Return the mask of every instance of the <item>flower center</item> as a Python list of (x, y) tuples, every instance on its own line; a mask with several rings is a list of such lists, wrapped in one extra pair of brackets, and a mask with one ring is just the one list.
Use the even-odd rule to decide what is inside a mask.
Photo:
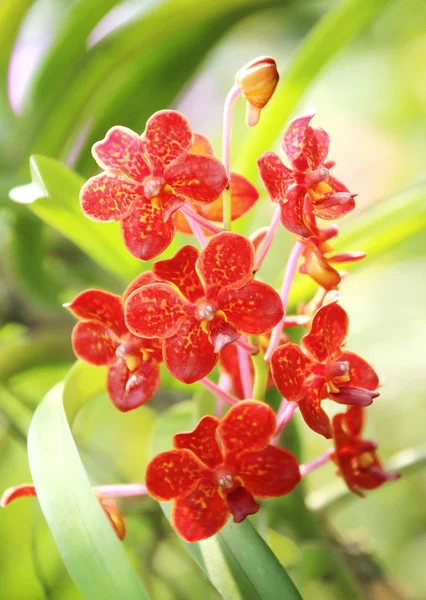
[(232, 476), (228, 474), (227, 474), (225, 475), (224, 475), (219, 478), (218, 483), (221, 487), (226, 488), (230, 488), (233, 486), (234, 480)]
[(162, 190), (163, 185), (159, 179), (155, 178), (150, 178), (145, 181), (143, 186), (145, 198), (151, 199), (159, 195)]
[(197, 316), (200, 320), (205, 321), (211, 321), (214, 319), (216, 312), (215, 308), (210, 304), (205, 303), (201, 303), (197, 308), (196, 313), (197, 311)]

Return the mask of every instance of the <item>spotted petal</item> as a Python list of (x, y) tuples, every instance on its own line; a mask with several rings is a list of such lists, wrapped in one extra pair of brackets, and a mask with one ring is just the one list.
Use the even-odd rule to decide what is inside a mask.
[(288, 187), (294, 182), (292, 171), (285, 166), (279, 157), (273, 152), (270, 151), (263, 154), (257, 161), (259, 172), (264, 185), (272, 201), (277, 202), (284, 201)]
[(251, 335), (256, 335), (269, 332), (284, 316), (282, 302), (278, 293), (270, 286), (264, 283), (254, 280), (237, 290), (226, 290), (220, 292), (217, 299), (220, 307), (225, 313), (227, 317), (240, 333)]
[(339, 298), (338, 294), (330, 292), (326, 297), (325, 302), (315, 313), (313, 319), (310, 332), (302, 338), (302, 344), (309, 353), (313, 357), (321, 363), (328, 359), (334, 360), (339, 358), (342, 353), (341, 347), (346, 340), (348, 334), (349, 322), (347, 314), (341, 306), (337, 304)]
[(214, 157), (214, 149), (212, 144), (210, 140), (205, 136), (201, 134), (195, 133), (194, 132), (193, 143), (189, 151), (189, 152), (195, 154), (201, 154), (210, 156)]
[(250, 451), (257, 451), (266, 447), (269, 443), (276, 429), (276, 418), (274, 413), (270, 407), (263, 403), (252, 400), (244, 400), (233, 406), (221, 421), (217, 431), (218, 435), (227, 455), (232, 454), (237, 454), (243, 450)]
[(329, 418), (321, 406), (322, 392), (324, 381), (321, 377), (316, 377), (311, 383), (306, 395), (299, 403), (299, 409), (306, 423), (312, 430), (328, 439), (332, 438), (332, 430)]
[(175, 234), (175, 229), (174, 216), (172, 215), (166, 221), (164, 218), (163, 209), (154, 207), (150, 201), (144, 198), (139, 198), (137, 203), (133, 206), (131, 214), (121, 222), (121, 230), (124, 242), (130, 253), (137, 258), (144, 261), (151, 260), (160, 254), (169, 246), (173, 239)]
[(308, 368), (311, 362), (303, 353), (297, 344), (292, 343), (288, 343), (278, 347), (273, 353), (271, 357), (271, 370), (273, 379), (276, 386), (280, 393), (289, 401), (299, 401), (305, 394), (305, 389), (304, 384)]
[(127, 366), (125, 361), (119, 359), (108, 369), (107, 384), (107, 389), (109, 397), (117, 409), (123, 412), (132, 410), (146, 403), (156, 392), (159, 386), (159, 370), (158, 363), (154, 361), (146, 362), (138, 369), (134, 371), (130, 371)]
[(235, 233), (228, 232), (224, 232), (216, 235), (210, 240), (207, 246), (201, 253), (196, 266), (198, 272), (205, 286), (208, 299), (215, 300), (219, 292), (224, 290), (239, 289), (251, 280), (254, 261), (254, 248), (251, 242), (243, 236)]
[(153, 283), (145, 286), (134, 291), (128, 298), (125, 304), (125, 310), (126, 322), (129, 330), (137, 336), (149, 338), (163, 338), (172, 336), (180, 328), (182, 320), (186, 315), (185, 309), (186, 303), (177, 292), (173, 289), (171, 285), (163, 283)]
[(153, 266), (153, 273), (156, 279), (160, 281), (167, 281), (173, 283), (190, 302), (194, 303), (204, 295), (204, 290), (195, 268), (196, 262), (199, 256), (199, 251), (193, 246), (187, 245), (180, 249), (173, 258), (166, 260), (155, 262)]
[(322, 130), (314, 130), (309, 124), (315, 113), (312, 111), (300, 117), (293, 119), (287, 127), (283, 137), (282, 148), (296, 169), (303, 172), (309, 169), (314, 169), (318, 168), (325, 157), (323, 152), (328, 151), (328, 135)]
[(148, 284), (155, 283), (156, 281), (151, 271), (145, 271), (135, 278), (129, 285), (126, 289), (122, 296), (122, 301), (125, 302), (132, 292)]
[(236, 459), (234, 464), (237, 474), (242, 480), (244, 485), (255, 497), (260, 498), (278, 497), (289, 493), (301, 480), (300, 472), (298, 463), (295, 457), (289, 451), (275, 446), (270, 445), (259, 451), (242, 452)]
[(124, 320), (123, 307), (121, 297), (102, 290), (94, 289), (90, 289), (80, 293), (72, 302), (63, 305), (79, 319), (97, 321), (112, 330), (118, 337), (128, 332)]
[(115, 351), (119, 344), (118, 340), (113, 338), (110, 330), (101, 323), (94, 321), (84, 321), (76, 324), (72, 333), (72, 340), (73, 350), (77, 357), (86, 362), (97, 366), (106, 365), (116, 358)]
[(144, 136), (145, 146), (151, 167), (152, 175), (157, 176), (162, 175), (165, 168), (175, 162), (184, 159), (191, 147), (193, 142), (193, 134), (188, 121), (181, 113), (170, 110), (161, 110), (152, 115), (147, 122)]
[(190, 154), (184, 159), (179, 161), (167, 168), (164, 174), (165, 180), (174, 190), (178, 196), (183, 196), (192, 202), (199, 203), (209, 203), (218, 199), (228, 182), (224, 167), (221, 162), (212, 157), (202, 155)]
[(379, 384), (379, 379), (376, 373), (369, 363), (353, 352), (346, 351), (341, 355), (340, 360), (349, 362), (349, 385), (370, 390), (376, 390)]
[(173, 444), (176, 449), (186, 449), (192, 451), (200, 461), (208, 467), (213, 468), (219, 465), (223, 460), (222, 453), (216, 438), (216, 431), (220, 420), (213, 416), (208, 415), (202, 418), (193, 432), (176, 434), (173, 439)]
[(214, 484), (208, 479), (201, 479), (196, 487), (190, 494), (175, 501), (172, 510), (171, 520), (174, 527), (179, 535), (188, 542), (196, 542), (210, 537), (217, 533), (225, 524), (229, 517), (229, 510), (224, 499), (218, 494), (218, 486)]
[(305, 221), (305, 204), (306, 188), (301, 185), (294, 185), (288, 190), (285, 201), (281, 203), (281, 221), (284, 227), (290, 232), (303, 237), (309, 237), (312, 235), (312, 231)]
[(80, 202), (83, 213), (92, 220), (101, 222), (118, 221), (129, 215), (132, 210), (134, 204), (138, 198), (138, 187), (133, 183), (113, 173), (105, 172), (90, 178), (82, 187), (80, 193)]
[(149, 494), (157, 500), (166, 501), (184, 496), (190, 493), (196, 486), (205, 471), (205, 467), (196, 459), (193, 453), (186, 449), (176, 450), (176, 449), (158, 454), (148, 465), (146, 470), (145, 479), (146, 486)]
[(191, 317), (187, 317), (180, 326), (178, 331), (173, 335), (165, 340), (163, 348), (163, 358), (165, 365), (172, 375), (184, 383), (189, 384), (198, 381), (210, 373), (216, 364), (219, 356), (215, 351), (209, 337), (202, 329), (198, 320)]
[(149, 169), (143, 158), (143, 146), (142, 141), (139, 135), (126, 127), (118, 126), (109, 129), (104, 139), (94, 144), (92, 148), (92, 154), (99, 166), (106, 170), (111, 170), (124, 173), (136, 181), (141, 182), (149, 173)]

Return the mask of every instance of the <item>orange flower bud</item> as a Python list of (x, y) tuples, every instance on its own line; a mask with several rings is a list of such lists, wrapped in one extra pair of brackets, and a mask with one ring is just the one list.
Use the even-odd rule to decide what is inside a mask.
[(262, 56), (254, 59), (248, 63), (237, 72), (235, 80), (241, 90), (242, 94), (248, 102), (247, 106), (246, 121), (248, 126), (255, 126), (259, 120), (261, 109), (268, 103), (275, 90), (279, 80), (279, 76), (275, 60), (272, 57)]

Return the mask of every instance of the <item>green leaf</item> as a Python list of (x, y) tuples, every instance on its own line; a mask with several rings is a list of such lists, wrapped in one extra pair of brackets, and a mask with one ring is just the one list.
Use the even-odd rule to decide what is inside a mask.
[(79, 192), (85, 180), (63, 164), (53, 159), (41, 156), (31, 156), (30, 163), (32, 178), (32, 183), (26, 186), (21, 186), (13, 189), (10, 193), (11, 198), (16, 201), (27, 204), (29, 209), (46, 223), (53, 227), (73, 242), (101, 266), (127, 281), (147, 268), (147, 263), (143, 263), (132, 257), (125, 247), (120, 234), (119, 223), (95, 223), (83, 215), (79, 201)]
[(291, 62), (278, 87), (269, 105), (263, 112), (260, 125), (251, 130), (242, 144), (236, 171), (250, 177), (256, 174), (256, 160), (264, 152), (271, 149), (277, 138), (281, 133), (288, 119), (308, 88), (332, 59), (352, 41), (380, 12), (391, 0), (344, 0), (338, 4), (336, 8), (325, 15), (309, 33)]
[[(55, 101), (45, 118), (38, 122), (35, 140), (29, 140), (33, 152), (63, 157), (69, 148), (70, 140), (75, 139), (86, 124), (91, 120), (92, 126), (86, 149), (103, 135), (111, 125), (120, 124), (140, 129), (154, 110), (168, 106), (217, 40), (221, 38), (233, 24), (243, 17), (260, 9), (281, 4), (281, 0), (219, 0), (208, 3), (201, 3), (197, 0), (170, 0), (161, 3), (116, 30), (89, 49), (66, 78), (61, 77), (60, 84), (55, 90)], [(31, 128), (34, 116), (31, 110), (25, 116), (26, 127)], [(89, 169), (93, 171), (94, 164), (88, 153), (82, 153)]]
[[(59, 384), (50, 391), (36, 410), (30, 428), (28, 439), (28, 451), (31, 472), (41, 507), (65, 565), (83, 597), (89, 600), (143, 600), (149, 598), (128, 561), (122, 546), (115, 535), (103, 511), (93, 493), (73, 439), (66, 417), (63, 404), (63, 385)], [(73, 390), (69, 390), (70, 398)]]
[[(198, 543), (183, 543), (225, 600), (289, 600), (302, 598), (293, 583), (268, 546), (249, 521), (249, 519), (238, 525), (230, 522), (215, 536)], [(179, 431), (190, 429), (193, 425), (193, 413), (191, 403), (185, 402), (171, 408), (159, 417), (157, 426), (153, 433), (151, 449), (153, 455), (172, 447), (172, 436)], [(162, 507), (167, 517), (170, 518), (170, 503), (162, 503)]]

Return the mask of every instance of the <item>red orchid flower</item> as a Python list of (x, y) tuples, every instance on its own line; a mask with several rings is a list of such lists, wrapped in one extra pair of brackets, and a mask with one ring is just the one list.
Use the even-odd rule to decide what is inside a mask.
[(120, 221), (124, 244), (134, 256), (142, 260), (149, 260), (160, 254), (170, 245), (176, 230), (174, 212), (187, 201), (203, 204), (212, 202), (218, 198), (228, 183), (224, 167), (219, 161), (211, 156), (190, 153), (193, 142), (193, 134), (187, 119), (177, 111), (166, 110), (156, 112), (148, 121), (142, 137), (127, 128), (118, 126), (109, 130), (105, 138), (93, 146), (92, 152), (95, 159), (104, 172), (89, 179), (81, 190), (80, 199), (83, 212), (90, 218), (97, 221)]
[(266, 498), (282, 496), (292, 491), (301, 478), (297, 459), (289, 451), (269, 444), (276, 430), (276, 415), (266, 404), (248, 399), (233, 406), (222, 420), (212, 416), (203, 417), (193, 432), (176, 434), (173, 439), (174, 450), (161, 453), (149, 463), (146, 473), (146, 485), (149, 494), (160, 501), (174, 500), (172, 512), (172, 523), (179, 535), (189, 542), (195, 542), (212, 536), (224, 526), (231, 513), (236, 524), (242, 521), (249, 515), (254, 514), (261, 508), (253, 498)]
[(299, 269), (301, 273), (309, 275), (317, 284), (328, 290), (336, 289), (340, 283), (343, 275), (329, 263), (338, 264), (362, 260), (367, 255), (363, 252), (348, 252), (336, 254), (328, 241), (337, 235), (338, 231), (337, 227), (333, 226), (324, 230), (317, 229), (317, 232), (309, 238), (305, 238), (302, 240), (305, 246), (303, 254), (304, 262)]
[(119, 410), (125, 412), (134, 409), (148, 401), (157, 391), (159, 384), (159, 363), (161, 359), (161, 343), (154, 339), (144, 339), (131, 334), (125, 325), (123, 303), (128, 294), (147, 282), (153, 281), (151, 273), (143, 273), (128, 289), (122, 297), (100, 290), (93, 289), (82, 292), (71, 303), (64, 305), (81, 321), (73, 328), (72, 339), (73, 349), (78, 358), (95, 366), (108, 365), (107, 390), (112, 402)]
[(338, 468), (338, 474), (343, 477), (349, 489), (354, 493), (362, 497), (364, 496), (361, 489), (371, 490), (379, 487), (387, 481), (393, 481), (399, 478), (399, 474), (385, 471), (381, 462), (376, 453), (377, 442), (362, 439), (361, 434), (364, 424), (365, 411), (360, 406), (352, 406), (344, 413), (334, 416), (332, 421), (335, 450), (330, 456)]
[(267, 152), (258, 159), (258, 166), (262, 180), (273, 202), (280, 203), (282, 225), (291, 232), (306, 238), (315, 233), (315, 216), (326, 220), (339, 218), (351, 211), (355, 207), (354, 197), (340, 181), (330, 175), (329, 169), (334, 163), (326, 162), (329, 148), (329, 136), (323, 129), (310, 127), (310, 122), (315, 113), (311, 111), (306, 114), (291, 121), (287, 127), (283, 137), (282, 147), (291, 164), (289, 169), (274, 152)]
[(153, 275), (159, 282), (144, 286), (130, 294), (125, 305), (125, 318), (129, 330), (137, 336), (163, 338), (163, 360), (170, 373), (184, 383), (194, 383), (209, 373), (217, 362), (220, 350), (226, 345), (238, 339), (241, 335), (257, 335), (267, 332), (279, 322), (283, 315), (282, 303), (276, 291), (267, 284), (253, 280), (254, 249), (251, 242), (237, 233), (224, 232), (214, 236), (200, 253), (194, 246), (183, 246), (172, 259), (156, 262), (153, 267)]
[(363, 359), (356, 354), (342, 349), (348, 334), (349, 323), (347, 313), (337, 303), (339, 298), (338, 293), (329, 292), (325, 298), (324, 303), (314, 314), (310, 332), (302, 338), (303, 352), (297, 344), (291, 343), (280, 346), (275, 350), (271, 358), (272, 377), (279, 391), (289, 401), (297, 402), (303, 417), (309, 427), (326, 438), (332, 438), (332, 430), (329, 418), (321, 407), (321, 400), (329, 398), (341, 404), (364, 406), (370, 405), (379, 394), (376, 390), (379, 384), (377, 375), (371, 366)]
[[(231, 220), (233, 221), (245, 214), (252, 208), (258, 199), (259, 195), (254, 185), (241, 175), (231, 172), (230, 177), (230, 188), (232, 208)], [(194, 204), (192, 207), (197, 213), (210, 221), (221, 223), (223, 219), (223, 196), (221, 195), (214, 201), (207, 204)], [(212, 145), (208, 138), (199, 134), (194, 134), (194, 142), (189, 153), (201, 154), (214, 157), (214, 150)], [(179, 232), (191, 235), (192, 231), (185, 216), (182, 212), (176, 211), (176, 227)], [(209, 236), (211, 232), (206, 231)]]
[[(121, 513), (115, 500), (103, 497), (94, 489), (94, 493), (105, 513), (111, 526), (120, 540), (123, 540), (126, 534), (126, 527), (124, 518)], [(26, 497), (36, 497), (37, 495), (34, 485), (30, 483), (25, 483), (7, 489), (3, 494), (0, 500), (0, 507), (4, 508), (16, 499)]]

